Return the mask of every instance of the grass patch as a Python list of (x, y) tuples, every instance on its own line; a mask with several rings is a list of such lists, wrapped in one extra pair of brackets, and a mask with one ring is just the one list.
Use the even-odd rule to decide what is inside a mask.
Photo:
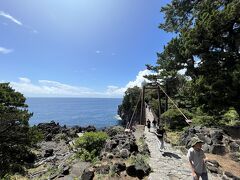
[(184, 131), (171, 131), (167, 132), (167, 142), (171, 143), (173, 146), (179, 146), (180, 144), (180, 138), (183, 132)]

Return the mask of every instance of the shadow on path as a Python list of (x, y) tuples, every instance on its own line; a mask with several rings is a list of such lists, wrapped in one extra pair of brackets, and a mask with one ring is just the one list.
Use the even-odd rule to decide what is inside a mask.
[(169, 152), (163, 152), (162, 156), (166, 157), (167, 156), (168, 157), (177, 159), (181, 159), (181, 157), (176, 154)]

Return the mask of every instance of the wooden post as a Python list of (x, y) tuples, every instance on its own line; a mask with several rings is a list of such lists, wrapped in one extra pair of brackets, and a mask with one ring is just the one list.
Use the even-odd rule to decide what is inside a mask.
[(157, 126), (162, 125), (161, 118), (161, 103), (160, 90), (159, 86), (157, 86), (158, 100), (159, 104), (158, 108), (159, 112), (159, 116), (157, 124), (159, 125)]
[[(169, 110), (168, 109), (168, 98), (165, 94), (165, 111)], [(168, 95), (168, 80), (166, 80), (166, 90), (165, 90)]]
[(145, 107), (146, 109), (145, 104), (145, 99), (144, 101), (145, 97), (145, 86), (141, 87), (144, 88), (142, 90), (141, 105), (141, 110), (140, 119), (140, 123), (141, 125), (145, 125)]

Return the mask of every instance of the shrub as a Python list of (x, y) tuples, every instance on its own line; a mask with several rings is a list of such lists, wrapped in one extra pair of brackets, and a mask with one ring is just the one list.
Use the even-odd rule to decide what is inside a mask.
[(239, 115), (235, 109), (233, 108), (229, 108), (229, 109), (223, 116), (222, 123), (225, 123), (223, 124), (233, 126), (236, 125), (240, 125)]
[(216, 125), (217, 122), (216, 121), (213, 116), (203, 115), (201, 116), (196, 116), (192, 119), (192, 123), (196, 125), (200, 125), (207, 126)]
[[(165, 124), (166, 124), (167, 128), (172, 129), (181, 129), (188, 125), (185, 120), (185, 119), (181, 113), (180, 114), (179, 110), (175, 109), (169, 109), (168, 111), (164, 112), (161, 116), (162, 119)], [(192, 118), (192, 114), (188, 111), (184, 109), (179, 109), (190, 119)]]
[(30, 127), (29, 130), (29, 137), (31, 140), (32, 145), (37, 145), (35, 144), (43, 140), (44, 139), (44, 135), (43, 135), (42, 131), (41, 131), (36, 127), (38, 126), (32, 126), (34, 127)]
[(78, 152), (78, 156), (83, 160), (87, 161), (91, 161), (95, 159), (100, 153), (105, 143), (108, 138), (108, 135), (104, 132), (87, 132), (82, 135), (84, 136), (79, 137), (76, 141), (76, 147), (79, 147), (80, 149)]

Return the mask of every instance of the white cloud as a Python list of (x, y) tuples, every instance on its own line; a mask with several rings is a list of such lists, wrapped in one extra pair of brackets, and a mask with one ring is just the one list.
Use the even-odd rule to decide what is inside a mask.
[(31, 82), (31, 80), (27, 78), (24, 77), (20, 77), (19, 79), (20, 83), (26, 84), (30, 84)]
[[(16, 24), (20, 26), (22, 26), (27, 29), (29, 29), (32, 33), (37, 34), (39, 33), (37, 30), (30, 26), (24, 25), (23, 24), (23, 23), (18, 20), (14, 17), (9, 14), (4, 12), (5, 11), (0, 11), (0, 16), (4, 17), (4, 18), (8, 19)], [(9, 25), (8, 24), (4, 22), (3, 24), (5, 25)]]
[(55, 81), (43, 80), (39, 80), (36, 84), (32, 83), (30, 79), (24, 77), (20, 77), (18, 82), (10, 82), (11, 85), (15, 90), (20, 92), (29, 97), (98, 97), (102, 94), (100, 93), (94, 92), (91, 88), (81, 87), (73, 86), (65, 84)]
[(13, 50), (12, 49), (8, 49), (3, 47), (0, 47), (0, 53), (5, 54), (11, 53)]
[(150, 82), (150, 81), (143, 77), (143, 76), (152, 74), (150, 70), (142, 70), (144, 71), (140, 71), (136, 77), (137, 78), (133, 81), (130, 81), (126, 86), (126, 88), (131, 88), (135, 86), (141, 87), (142, 85), (142, 83), (149, 82)]
[(21, 26), (23, 25), (22, 22), (21, 22), (9, 14), (6, 13), (2, 11), (0, 11), (0, 16), (2, 16), (8, 19), (17, 24)]
[(95, 53), (99, 54), (103, 52), (99, 50), (97, 50), (96, 49)]
[(149, 82), (151, 82), (142, 76), (153, 74), (150, 72), (152, 71), (146, 70), (142, 70), (144, 71), (140, 71), (136, 77), (137, 78), (133, 81), (129, 81), (131, 82), (127, 83), (125, 87), (119, 87), (111, 85), (112, 86), (108, 86), (106, 93), (107, 95), (112, 96), (117, 96), (121, 97), (123, 96), (125, 91), (129, 88), (133, 88), (134, 86), (141, 87), (142, 87), (143, 82), (144, 83)]
[[(112, 85), (108, 86), (105, 91), (101, 92), (96, 91), (92, 89), (86, 87), (74, 86), (66, 84), (61, 83), (56, 81), (44, 80), (38, 80), (37, 83), (33, 83), (29, 78), (24, 77), (20, 77), (18, 82), (13, 82), (15, 81), (10, 82), (11, 86), (17, 91), (21, 92), (22, 93), (27, 97), (123, 97), (124, 94), (127, 89), (127, 88), (131, 88), (135, 86), (141, 87), (143, 82), (149, 81), (142, 77), (145, 75), (151, 74), (149, 70), (145, 70), (139, 72), (135, 80), (128, 83), (124, 87), (120, 87)], [(5, 81), (0, 81), (3, 82), (7, 82)]]

